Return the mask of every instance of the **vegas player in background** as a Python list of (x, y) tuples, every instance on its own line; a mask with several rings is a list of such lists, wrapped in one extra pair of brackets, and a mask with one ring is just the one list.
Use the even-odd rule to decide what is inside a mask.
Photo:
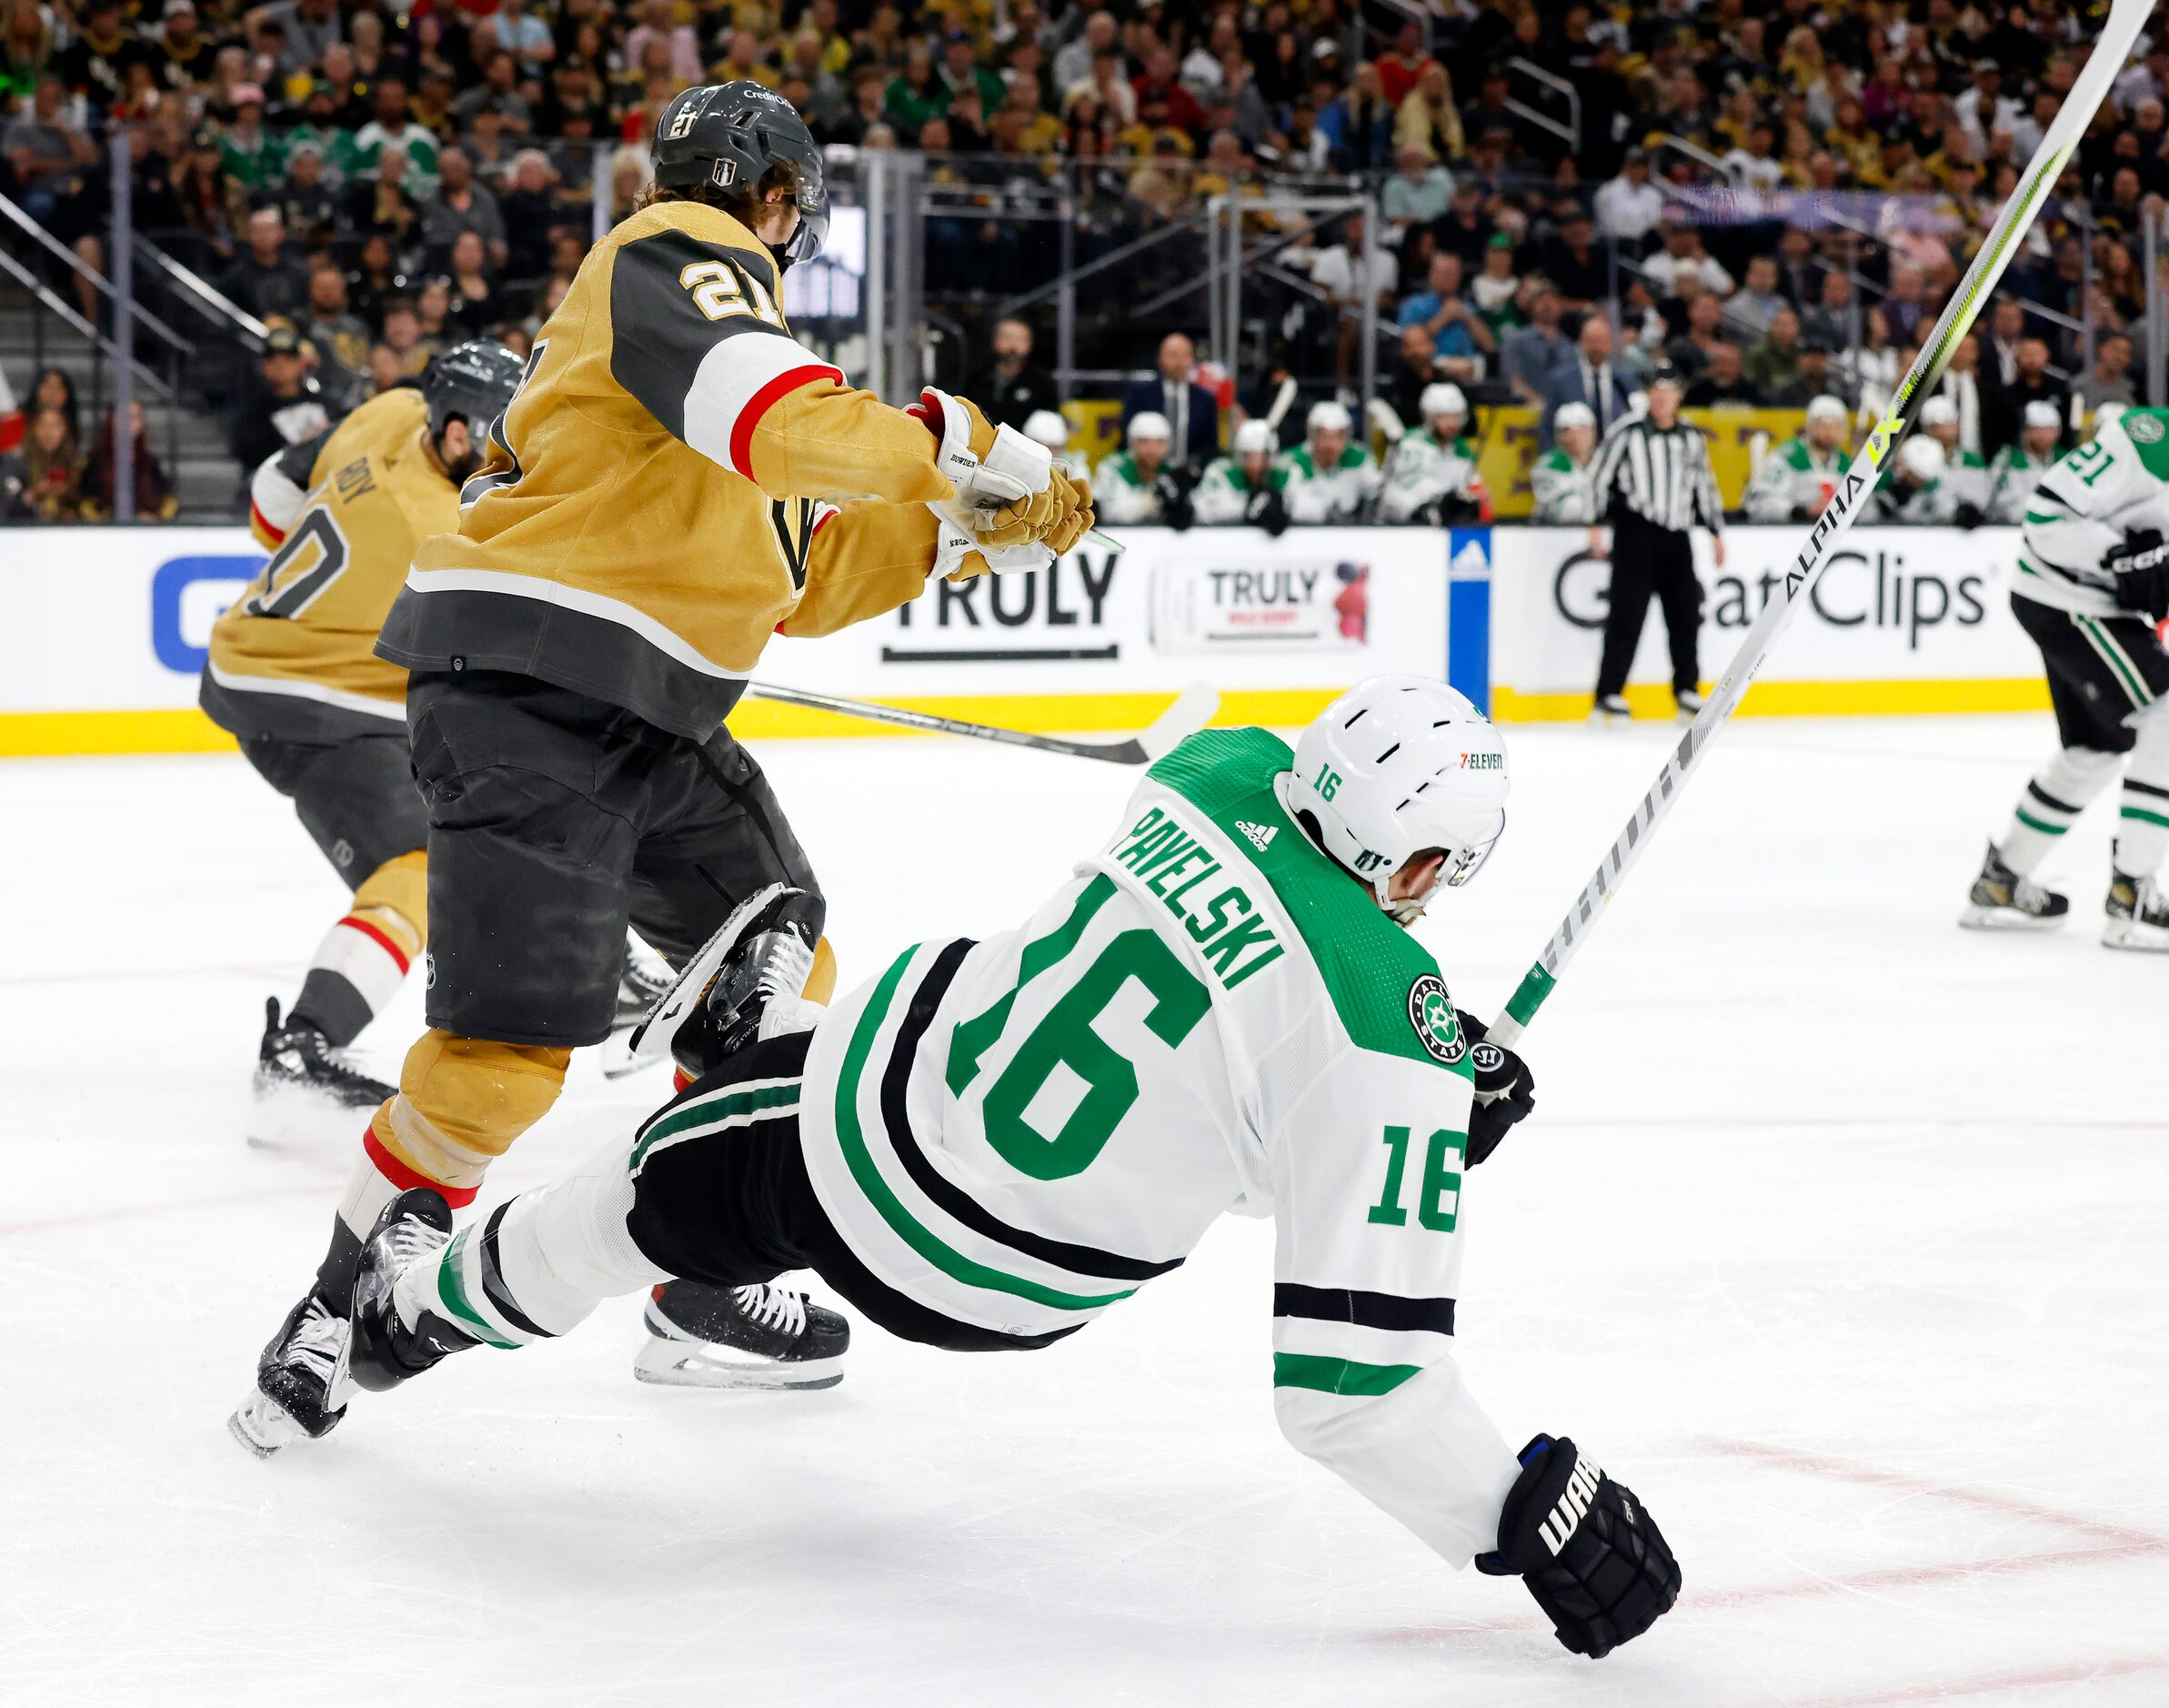
[(2094, 438), (2059, 459), (2036, 484), (2023, 517), (2012, 603), (2014, 615), (2043, 654), (2061, 749), (2024, 788), (2002, 838), (1990, 845), (1960, 921), (1972, 929), (2049, 929), (2063, 923), (2069, 899), (2032, 877), (2091, 801), (2121, 784), (2101, 940), (2111, 949), (2169, 951), (2169, 907), (2156, 876), (2169, 847), (2169, 660), (2158, 628), (2169, 607), (2169, 410), (2135, 408), (2098, 426)]
[[(337, 1424), (354, 1265), (381, 1207), (405, 1190), (470, 1204), (490, 1163), (555, 1103), (573, 1048), (599, 1041), (611, 1028), (628, 922), (668, 959), (682, 962), (748, 895), (781, 882), (794, 893), (765, 927), (817, 995), (834, 979), (813, 872), (761, 770), (722, 726), (772, 632), (818, 636), (894, 608), (941, 577), (1048, 564), (1092, 525), (1089, 488), (1020, 433), (994, 431), (969, 403), (930, 390), (912, 415), (857, 389), (791, 335), (779, 306), (783, 268), (818, 252), (828, 213), (819, 151), (793, 107), (758, 85), (742, 82), (683, 91), (658, 118), (653, 189), (585, 259), (463, 494), (458, 528), (424, 541), (377, 642), (378, 656), (406, 668), (413, 762), (428, 811), (430, 960), (427, 1033), (408, 1051), (397, 1092), (374, 1112), (316, 1276), (266, 1346), (231, 1429), (249, 1450), (266, 1454)], [(846, 1325), (778, 1289), (685, 1283), (653, 1297), (638, 1374), (707, 1385), (824, 1385), (838, 1377)]]
[[(440, 1196), (410, 1191), (387, 1205), (361, 1267), (352, 1357), (358, 1383), (385, 1390), (474, 1346), (520, 1347), (572, 1331), (602, 1299), (690, 1274), (724, 1287), (810, 1265), (869, 1320), (910, 1341), (954, 1350), (1033, 1350), (1070, 1334), (1182, 1261), (1223, 1212), (1275, 1218), (1272, 1335), (1275, 1407), (1282, 1432), (1455, 1564), (1523, 1577), (1567, 1648), (1595, 1657), (1647, 1630), (1677, 1599), (1682, 1575), (1649, 1511), (1564, 1440), (1539, 1433), (1516, 1455), (1473, 1398), (1451, 1355), (1461, 1259), (1462, 1178), (1534, 1104), (1528, 1068), (1453, 1006), (1436, 963), (1407, 930), (1434, 899), (1475, 876), (1504, 827), (1508, 776), (1499, 734), (1454, 689), (1421, 677), (1380, 677), (1336, 699), (1290, 749), (1256, 728), (1193, 735), (1151, 769), (1108, 839), (1019, 929), (915, 944), (828, 1010), (800, 1010), (799, 1029), (753, 1042), (752, 968), (732, 960), (672, 1047), (701, 1077), (632, 1135), (454, 1240)], [(1055, 1076), (1082, 1093), (1048, 1110)]]
[(236, 737), (253, 768), (292, 802), (302, 823), (354, 896), (317, 948), (299, 994), (285, 1018), (269, 1000), (246, 1135), (260, 1143), (321, 1130), (324, 1120), (377, 1107), (393, 1090), (353, 1067), (344, 1050), (393, 997), (427, 941), (426, 815), (413, 777), (406, 721), (407, 670), (374, 654), (378, 632), (423, 538), (457, 527), (459, 484), (479, 466), (483, 433), (511, 399), (522, 366), (500, 343), (475, 340), (437, 357), (417, 387), (396, 387), (362, 405), (329, 433), (267, 458), (252, 481), (251, 527), (274, 558), (213, 628), (198, 698), (206, 713)]

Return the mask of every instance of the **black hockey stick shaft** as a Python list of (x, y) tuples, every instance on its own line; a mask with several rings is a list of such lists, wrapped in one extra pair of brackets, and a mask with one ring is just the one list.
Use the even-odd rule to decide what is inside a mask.
[(1075, 740), (757, 680), (747, 690), (756, 698), (918, 730), (989, 741), (1034, 750), (1130, 766), (1150, 764), (1184, 738), (1204, 728), (1218, 710), (1218, 691), (1198, 683), (1186, 690), (1139, 736), (1109, 742)]

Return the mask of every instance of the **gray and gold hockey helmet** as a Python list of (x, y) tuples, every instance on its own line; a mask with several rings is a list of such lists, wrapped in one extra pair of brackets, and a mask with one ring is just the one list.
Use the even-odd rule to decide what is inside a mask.
[(433, 359), (424, 374), (423, 384), (429, 433), (436, 438), (455, 417), (467, 422), (476, 441), (507, 408), (522, 378), (525, 364), (512, 350), (496, 340), (476, 339), (457, 345)]
[(795, 234), (775, 253), (779, 266), (810, 259), (822, 248), (828, 223), (828, 205), (821, 154), (804, 121), (789, 102), (755, 82), (742, 80), (688, 89), (672, 99), (658, 117), (652, 147), (654, 178), (658, 186), (685, 192), (704, 188), (739, 189), (756, 196), (778, 168), (785, 168), (800, 218)]

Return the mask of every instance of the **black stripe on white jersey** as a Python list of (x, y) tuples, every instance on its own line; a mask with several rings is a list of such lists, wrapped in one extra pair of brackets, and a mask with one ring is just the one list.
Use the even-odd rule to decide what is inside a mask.
[(1276, 1318), (1299, 1318), (1346, 1323), (1383, 1331), (1425, 1331), (1453, 1335), (1456, 1301), (1444, 1298), (1415, 1298), (1363, 1290), (1321, 1288), (1283, 1281), (1274, 1287), (1273, 1310)]

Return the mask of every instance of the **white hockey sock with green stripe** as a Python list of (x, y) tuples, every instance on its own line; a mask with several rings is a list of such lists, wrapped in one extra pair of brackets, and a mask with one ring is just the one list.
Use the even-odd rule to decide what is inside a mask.
[(2157, 873), (2169, 849), (2169, 712), (2158, 704), (2138, 722), (2138, 739), (2125, 764), (2117, 830), (2115, 863), (2118, 870), (2135, 877)]
[(635, 1191), (622, 1140), (544, 1188), (519, 1195), (462, 1231), (437, 1258), (406, 1271), (395, 1285), (394, 1301), (402, 1321), (412, 1328), (425, 1309), (490, 1344), (511, 1348), (566, 1333), (585, 1319), (603, 1298), (644, 1291), (670, 1277), (640, 1253), (626, 1227)]
[(2027, 786), (1997, 847), (2003, 862), (2020, 875), (2030, 875), (2079, 819), (2085, 807), (2114, 781), (2123, 756), (2087, 749), (2065, 748)]

